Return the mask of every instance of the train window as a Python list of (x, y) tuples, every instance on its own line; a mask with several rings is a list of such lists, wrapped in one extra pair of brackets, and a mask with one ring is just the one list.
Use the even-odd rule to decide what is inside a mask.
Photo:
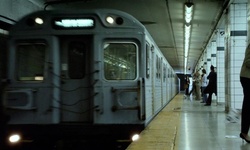
[(160, 79), (161, 77), (161, 60), (159, 56), (157, 54), (156, 57), (156, 78)]
[(163, 64), (163, 71), (162, 74), (164, 83), (166, 78), (165, 74), (166, 70), (165, 69), (165, 64)]
[(156, 72), (155, 70), (156, 74), (156, 78), (158, 78), (158, 56), (156, 54), (156, 60), (155, 58), (156, 62)]
[(85, 55), (86, 49), (86, 47), (84, 43), (79, 41), (72, 41), (74, 42), (70, 42), (68, 48), (68, 57), (69, 73), (69, 77), (72, 79), (79, 79), (84, 77), (85, 71), (85, 63), (86, 57), (85, 59), (86, 53)]
[(162, 58), (163, 57), (159, 58), (159, 63), (160, 61), (159, 66), (159, 78), (162, 78), (162, 73), (163, 69), (162, 71), (163, 63)]
[(161, 71), (161, 66), (160, 68), (161, 64), (160, 57), (158, 57), (158, 67), (157, 65), (158, 69), (158, 77), (160, 80), (161, 77), (161, 73), (160, 75)]
[(7, 39), (8, 39), (7, 36), (3, 35), (0, 34), (0, 48), (1, 46), (0, 50), (1, 48), (0, 59), (1, 60), (0, 67), (0, 76), (6, 78), (7, 74), (7, 42), (8, 44)]
[(105, 79), (110, 80), (133, 80), (136, 78), (137, 72), (137, 48), (135, 44), (133, 43), (105, 43), (104, 48), (104, 73)]
[(168, 78), (170, 78), (170, 69), (168, 67)]
[(44, 43), (22, 43), (17, 46), (17, 50), (16, 54), (17, 58), (17, 76), (18, 80), (23, 81), (40, 81), (44, 80), (44, 72), (45, 60), (45, 56), (46, 44)]
[(150, 47), (147, 43), (146, 45), (146, 77), (149, 78), (150, 76)]

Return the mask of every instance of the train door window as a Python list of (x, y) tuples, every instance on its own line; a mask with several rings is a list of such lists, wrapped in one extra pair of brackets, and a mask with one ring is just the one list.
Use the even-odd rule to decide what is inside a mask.
[(170, 69), (168, 67), (168, 78), (170, 78)]
[(160, 57), (158, 57), (158, 67), (157, 65), (158, 69), (158, 77), (160, 80), (161, 74), (160, 76), (161, 70), (161, 66), (160, 68), (161, 64)]
[(0, 58), (1, 61), (0, 66), (0, 76), (6, 78), (7, 74), (6, 76), (7, 70), (7, 42), (8, 44), (7, 39), (8, 41), (7, 35), (1, 35), (0, 33), (0, 51), (1, 49)]
[(161, 60), (159, 56), (157, 54), (156, 57), (156, 78), (160, 79), (161, 77), (161, 61), (159, 60)]
[(163, 63), (164, 68), (163, 69), (163, 80), (165, 83), (166, 79), (166, 71), (167, 73), (166, 69), (166, 65), (164, 64)]
[(162, 71), (163, 67), (163, 63), (162, 58), (163, 57), (159, 58), (159, 63), (160, 61), (159, 66), (159, 77), (162, 78), (162, 74), (163, 70)]
[(40, 81), (44, 80), (44, 74), (45, 60), (45, 56), (46, 44), (43, 42), (36, 42), (32, 43), (21, 43), (17, 45), (16, 57), (17, 61), (17, 79), (20, 81)]
[(69, 73), (69, 77), (72, 79), (79, 79), (83, 78), (85, 73), (85, 69), (86, 51), (86, 47), (84, 43), (79, 41), (73, 41), (69, 43), (68, 48), (68, 61)]
[(105, 79), (110, 80), (132, 80), (136, 79), (137, 75), (137, 57), (138, 49), (136, 44), (134, 43), (118, 43), (106, 42), (104, 45), (104, 75)]
[(149, 44), (146, 44), (146, 77), (149, 78), (150, 76), (150, 48)]
[(156, 62), (156, 78), (158, 78), (158, 55), (156, 55), (156, 60), (155, 58)]

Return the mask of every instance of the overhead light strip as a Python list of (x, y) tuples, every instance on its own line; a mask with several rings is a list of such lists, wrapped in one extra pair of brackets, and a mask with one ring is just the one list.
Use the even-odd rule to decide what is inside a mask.
[(186, 24), (185, 26), (185, 30), (184, 28), (185, 32), (185, 46), (184, 44), (185, 55), (183, 56), (188, 57), (189, 45), (190, 45), (189, 41), (190, 43), (190, 37), (191, 25), (187, 26)]
[(186, 3), (185, 4), (185, 18), (184, 33), (185, 31), (184, 39), (185, 37), (184, 42), (184, 73), (186, 74), (187, 63), (188, 59), (188, 54), (190, 45), (191, 29), (191, 24), (193, 13), (193, 3), (189, 2), (188, 2)]
[(193, 3), (185, 3), (185, 20), (188, 25), (190, 23), (192, 19), (193, 9)]

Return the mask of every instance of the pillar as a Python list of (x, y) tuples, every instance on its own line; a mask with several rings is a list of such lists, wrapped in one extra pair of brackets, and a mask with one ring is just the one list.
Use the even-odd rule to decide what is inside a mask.
[(225, 101), (225, 61), (224, 57), (225, 55), (224, 40), (224, 36), (225, 32), (224, 29), (217, 29), (216, 38), (217, 47), (216, 48), (217, 68), (217, 97), (218, 103), (225, 103), (225, 109), (228, 110), (229, 108), (228, 104)]
[(231, 109), (235, 110), (236, 109), (241, 109), (242, 105), (243, 95), (241, 84), (239, 79), (241, 66), (243, 61), (245, 50), (247, 43), (247, 0), (235, 0), (234, 3), (230, 4), (225, 22), (225, 34), (226, 38), (225, 43), (225, 96), (226, 102), (230, 108)]

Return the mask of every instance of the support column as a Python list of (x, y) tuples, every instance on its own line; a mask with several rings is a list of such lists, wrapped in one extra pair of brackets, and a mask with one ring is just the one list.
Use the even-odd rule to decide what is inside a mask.
[[(215, 72), (217, 72), (217, 61), (216, 57), (217, 59), (216, 52), (216, 48), (217, 46), (216, 41), (212, 41), (211, 44), (211, 65), (207, 67), (209, 67), (209, 73), (210, 71), (210, 66), (213, 65), (215, 69)], [(212, 100), (216, 101), (216, 104), (218, 104), (218, 102), (217, 95), (213, 94), (212, 99)]]
[(225, 96), (226, 102), (230, 108), (230, 109), (234, 110), (237, 109), (241, 109), (242, 105), (243, 96), (241, 84), (239, 79), (241, 66), (243, 61), (245, 50), (247, 43), (247, 0), (235, 0), (234, 3), (230, 4), (229, 11), (228, 9), (228, 14), (225, 21), (225, 31), (226, 35), (225, 46)]
[(217, 67), (217, 60), (216, 57), (217, 59), (216, 53), (216, 49), (217, 45), (216, 41), (212, 41), (211, 44), (211, 65), (213, 65), (216, 69)]
[(206, 49), (206, 60), (207, 64), (205, 69), (206, 69), (208, 75), (210, 71), (210, 67), (212, 63), (211, 60), (211, 54), (212, 52), (211, 47), (211, 43), (209, 43)]
[(203, 61), (203, 67), (206, 71), (208, 75), (208, 71), (210, 71), (206, 69), (209, 68), (207, 66), (207, 59), (206, 55), (207, 57), (207, 52), (206, 49), (203, 53), (202, 59)]
[(216, 51), (217, 65), (217, 95), (218, 103), (225, 103), (225, 110), (227, 111), (229, 110), (229, 106), (228, 105), (225, 101), (225, 62), (224, 55), (225, 57), (224, 44), (224, 36), (225, 32), (224, 29), (217, 29), (216, 39), (217, 45)]

